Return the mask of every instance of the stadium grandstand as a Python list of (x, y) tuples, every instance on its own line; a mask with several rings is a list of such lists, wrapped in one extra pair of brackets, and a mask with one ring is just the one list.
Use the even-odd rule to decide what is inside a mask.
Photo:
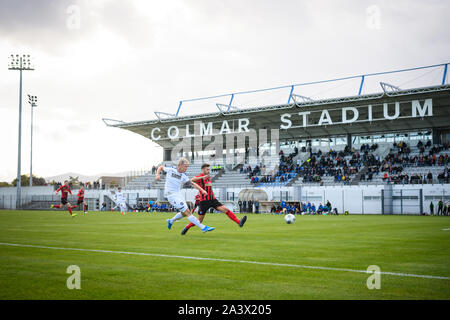
[[(199, 174), (201, 165), (206, 162), (211, 164), (214, 191), (221, 202), (238, 212), (243, 208), (239, 203), (259, 202), (258, 212), (271, 212), (283, 202), (295, 204), (313, 203), (317, 206), (330, 202), (339, 213), (346, 211), (361, 214), (424, 214), (431, 202), (450, 201), (449, 159), (450, 149), (450, 90), (446, 64), (436, 65), (332, 79), (180, 101), (175, 113), (155, 112), (155, 119), (135, 122), (126, 122), (104, 118), (104, 123), (108, 126), (131, 131), (150, 139), (161, 148), (162, 161), (151, 170), (123, 184), (130, 208), (151, 204), (168, 204), (164, 192), (164, 177), (159, 181), (155, 181), (155, 167), (160, 164), (171, 165), (182, 155), (192, 161), (187, 173), (190, 177)], [(87, 190), (86, 195), (90, 207), (95, 210), (108, 209), (114, 206), (113, 192), (106, 190)], [(46, 206), (56, 196), (35, 194), (25, 189), (24, 208), (37, 208)], [(263, 95), (261, 105), (241, 104), (242, 96)], [(186, 199), (194, 200), (196, 190), (188, 188), (184, 190)], [(2, 207), (8, 207), (3, 199)], [(37, 204), (40, 196), (42, 204)]]

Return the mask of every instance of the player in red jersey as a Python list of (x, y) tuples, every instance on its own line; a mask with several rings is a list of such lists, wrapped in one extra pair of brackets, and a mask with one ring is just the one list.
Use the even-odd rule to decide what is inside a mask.
[(60, 205), (51, 205), (50, 209), (55, 208), (62, 208), (67, 207), (68, 210), (71, 216), (76, 216), (76, 213), (73, 213), (71, 209), (72, 206), (71, 205), (68, 201), (68, 193), (72, 194), (71, 190), (69, 186), (69, 182), (66, 180), (63, 185), (56, 190), (56, 194), (58, 194), (59, 191), (61, 191), (61, 201)]
[(196, 209), (199, 208), (200, 204), (200, 193), (198, 193), (195, 197), (194, 206), (191, 212), (193, 212), (191, 213), (195, 212)]
[(77, 205), (72, 206), (72, 210), (73, 209), (83, 204), (83, 210), (86, 215), (87, 211), (87, 207), (88, 208), (87, 204), (84, 199), (84, 195), (85, 189), (84, 191), (84, 186), (82, 183), (79, 191), (77, 195), (78, 197), (77, 201)]
[[(243, 227), (247, 219), (247, 216), (245, 216), (240, 220), (236, 217), (234, 213), (216, 199), (213, 191), (211, 179), (210, 174), (210, 165), (206, 163), (201, 166), (202, 173), (199, 175), (191, 179), (191, 181), (198, 184), (202, 189), (206, 191), (206, 194), (199, 194), (197, 195), (200, 199), (198, 215), (198, 220), (202, 222), (207, 212), (211, 207), (226, 214), (228, 217), (239, 225), (239, 227)], [(190, 223), (186, 225), (181, 234), (185, 235), (190, 228), (194, 226), (194, 224)]]

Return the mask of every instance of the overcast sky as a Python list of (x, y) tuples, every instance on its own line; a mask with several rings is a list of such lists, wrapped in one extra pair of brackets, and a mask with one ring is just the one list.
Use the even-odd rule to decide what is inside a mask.
[[(38, 95), (38, 105), (35, 114), (33, 173), (39, 176), (51, 176), (70, 171), (87, 175), (147, 168), (162, 160), (162, 149), (148, 139), (124, 130), (105, 127), (102, 117), (131, 121), (155, 119), (154, 111), (176, 112), (179, 100), (183, 99), (353, 75), (450, 62), (450, 1), (397, 0), (393, 1), (340, 1), (190, 0), (153, 1), (145, 0), (124, 1), (118, 0), (0, 0), (0, 95), (0, 181), (15, 179), (17, 168), (18, 110), (19, 72), (7, 70), (9, 53), (31, 54), (36, 70), (24, 72), (23, 90), (22, 173), (29, 173), (30, 151), (30, 109), (25, 94)], [(199, 112), (201, 105), (191, 104), (184, 105), (181, 114)], [(265, 103), (264, 95), (244, 102)], [(435, 81), (440, 81), (441, 71), (428, 75)], [(212, 102), (208, 107), (211, 112), (217, 110)], [(353, 91), (359, 83), (351, 83)]]

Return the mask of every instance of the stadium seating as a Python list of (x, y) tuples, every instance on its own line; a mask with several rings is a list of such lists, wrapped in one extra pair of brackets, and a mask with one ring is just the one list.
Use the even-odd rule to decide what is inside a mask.
[[(448, 168), (446, 169), (449, 163), (450, 150), (448, 145), (439, 145), (433, 146), (430, 144), (422, 146), (413, 146), (399, 143), (392, 145), (390, 151), (377, 169), (379, 173), (370, 181), (362, 181), (363, 184), (384, 184), (388, 183), (399, 184), (426, 184), (449, 183), (448, 172)], [(447, 175), (444, 174), (447, 169)]]
[[(331, 150), (325, 151), (320, 148), (312, 149), (312, 158), (309, 152), (292, 152), (283, 159), (280, 158), (283, 154), (258, 158), (233, 168), (223, 165), (220, 170), (214, 170), (211, 175), (215, 188), (235, 187), (244, 188), (314, 185), (353, 185), (357, 184), (370, 185), (393, 183), (448, 183), (448, 173), (445, 179), (445, 165), (448, 165), (448, 159), (450, 151), (448, 146), (433, 146), (429, 144), (418, 147), (408, 145), (408, 149), (399, 149), (402, 144), (382, 143), (369, 145), (355, 145), (351, 151), (344, 146)], [(163, 174), (160, 181), (155, 181), (155, 174), (149, 172), (134, 179), (127, 184), (125, 189), (148, 189), (149, 185), (153, 189), (164, 189), (165, 178)], [(186, 173), (191, 177), (197, 175), (201, 170), (201, 163), (192, 162)], [(434, 150), (435, 161), (429, 154), (430, 150)], [(385, 168), (386, 164), (391, 165), (391, 173)], [(427, 174), (432, 174), (432, 179), (428, 181)], [(421, 162), (421, 157), (426, 160)], [(388, 177), (384, 178), (387, 171)], [(407, 174), (408, 180), (404, 180)], [(401, 166), (399, 170), (394, 169)], [(417, 179), (410, 177), (421, 177)]]

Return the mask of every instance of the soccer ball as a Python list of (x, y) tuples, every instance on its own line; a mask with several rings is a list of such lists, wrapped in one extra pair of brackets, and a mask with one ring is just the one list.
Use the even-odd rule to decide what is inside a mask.
[(294, 215), (289, 213), (290, 214), (285, 215), (285, 217), (284, 218), (287, 224), (292, 224), (294, 223), (296, 218), (295, 217)]

